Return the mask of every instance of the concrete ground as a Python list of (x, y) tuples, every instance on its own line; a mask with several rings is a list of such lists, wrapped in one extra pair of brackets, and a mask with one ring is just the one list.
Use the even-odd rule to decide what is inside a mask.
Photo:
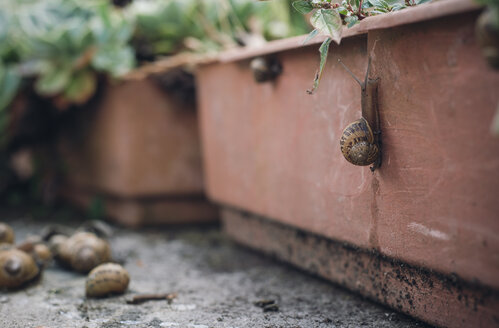
[[(429, 327), (424, 324), (364, 299), (336, 286), (233, 244), (215, 227), (180, 227), (174, 228), (141, 230), (137, 231), (117, 228), (110, 240), (115, 258), (125, 260), (124, 265), (131, 275), (129, 290), (125, 295), (96, 300), (86, 299), (84, 295), (85, 276), (67, 271), (55, 265), (49, 267), (38, 281), (23, 289), (16, 291), (0, 291), (0, 327), (7, 328), (26, 327), (98, 327), (102, 328), (121, 327), (182, 327), (193, 328), (226, 327), (298, 328), (313, 327), (381, 327), (393, 328), (412, 327)], [(16, 241), (22, 241), (26, 235), (36, 233), (49, 223), (31, 218), (26, 214), (0, 211), (0, 220), (11, 224), (16, 231)], [(170, 304), (166, 301), (152, 301), (138, 305), (127, 305), (125, 299), (136, 293), (149, 293), (154, 292), (176, 292), (179, 296)], [(278, 312), (265, 312), (253, 303), (263, 299), (273, 299), (278, 305)], [(72, 226), (79, 224), (71, 221)]]

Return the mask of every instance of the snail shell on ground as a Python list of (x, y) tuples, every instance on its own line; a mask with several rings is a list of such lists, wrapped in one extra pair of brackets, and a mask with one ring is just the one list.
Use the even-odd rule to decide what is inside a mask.
[(368, 123), (364, 118), (361, 118), (353, 122), (345, 128), (340, 139), (340, 143), (341, 151), (347, 161), (355, 165), (359, 165), (363, 166), (371, 164), (376, 160), (379, 155), (379, 148), (374, 142), (374, 136), (371, 128)]
[(36, 277), (40, 272), (38, 267), (32, 257), (20, 250), (13, 248), (9, 249), (4, 249), (0, 251), (0, 287), (4, 287), (11, 288), (18, 287)]
[(14, 232), (12, 228), (8, 225), (4, 223), (0, 223), (0, 243), (14, 244)]
[(89, 273), (86, 283), (86, 297), (100, 297), (112, 294), (121, 294), (125, 292), (128, 286), (130, 280), (128, 272), (121, 265), (113, 263), (106, 263), (98, 266)]
[(85, 273), (91, 270), (100, 264), (110, 261), (111, 257), (110, 248), (109, 244), (104, 240), (91, 233), (83, 232), (79, 232), (69, 238), (59, 246), (58, 258), (65, 264), (68, 265), (76, 271)]
[(49, 247), (44, 244), (39, 243), (41, 244), (35, 244), (33, 248), (33, 252), (32, 253), (35, 260), (36, 261), (40, 263), (44, 266), (47, 266), (52, 259), (52, 253), (49, 248)]
[(60, 234), (54, 234), (56, 235), (51, 236), (48, 242), (48, 243), (50, 250), (54, 255), (54, 257), (57, 257), (59, 253), (59, 249), (61, 245), (67, 241), (68, 237), (64, 235)]
[(18, 249), (32, 256), (37, 264), (44, 267), (47, 266), (52, 259), (52, 253), (48, 247), (41, 242), (41, 238), (38, 242), (37, 239), (32, 237), (33, 238), (28, 238), (21, 244), (17, 246), (17, 250)]

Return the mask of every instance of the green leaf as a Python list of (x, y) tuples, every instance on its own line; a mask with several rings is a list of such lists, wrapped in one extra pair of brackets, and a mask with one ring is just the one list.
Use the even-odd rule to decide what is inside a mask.
[(16, 93), (18, 89), (21, 79), (19, 75), (12, 69), (8, 67), (4, 67), (0, 62), (0, 85), (2, 86), (0, 89), (0, 112), (6, 108), (12, 100)]
[(117, 46), (109, 45), (111, 46), (103, 47), (99, 48), (92, 59), (92, 66), (97, 70), (111, 73), (112, 76), (116, 77), (124, 75), (132, 69), (134, 65), (134, 57), (133, 50), (129, 47)]
[(358, 17), (356, 16), (349, 16), (345, 17), (344, 21), (348, 24), (347, 27), (349, 28), (356, 24), (358, 21)]
[(318, 71), (314, 79), (313, 87), (311, 90), (307, 90), (307, 93), (312, 94), (316, 91), (319, 85), (327, 59), (328, 56), (329, 46), (332, 40), (331, 38), (327, 38), (321, 45), (319, 49), (320, 55), (320, 66)]
[(339, 7), (335, 10), (339, 11), (337, 12), (345, 16), (348, 15), (349, 12), (348, 11), (346, 8), (346, 7), (341, 6)]
[(67, 87), (64, 91), (64, 98), (71, 103), (82, 104), (89, 100), (94, 93), (96, 88), (97, 82), (95, 74), (87, 70), (85, 71), (81, 71), (74, 75), (71, 81)]
[(53, 67), (40, 75), (36, 82), (35, 87), (36, 91), (42, 95), (47, 95), (49, 96), (54, 95), (62, 91), (69, 83), (71, 79), (71, 67), (61, 67), (59, 68)]
[(314, 30), (310, 32), (303, 42), (302, 44), (306, 44), (307, 43), (315, 37), (319, 32), (317, 29), (314, 29)]
[(299, 1), (294, 1), (292, 4), (292, 5), (299, 13), (303, 14), (307, 14), (314, 9), (312, 5), (309, 1), (301, 0)]
[(341, 18), (339, 14), (336, 10), (332, 9), (320, 9), (315, 12), (311, 18), (311, 24), (323, 34), (329, 37), (339, 44), (341, 40), (342, 27), (342, 23)]

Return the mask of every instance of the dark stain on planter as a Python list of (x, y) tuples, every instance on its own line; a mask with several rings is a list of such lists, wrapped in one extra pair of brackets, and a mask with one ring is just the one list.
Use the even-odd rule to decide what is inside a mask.
[(291, 227), (259, 216), (249, 214), (239, 215), (238, 210), (224, 209), (223, 214), (225, 229), (231, 237), (242, 244), (262, 250), (281, 260), (288, 262), (305, 270), (355, 291), (370, 299), (383, 303), (397, 310), (419, 318), (432, 324), (443, 326), (465, 326), (488, 327), (498, 323), (499, 291), (484, 285), (477, 281), (465, 281), (456, 274), (446, 275), (421, 267), (399, 261), (383, 255), (376, 250), (368, 250)]

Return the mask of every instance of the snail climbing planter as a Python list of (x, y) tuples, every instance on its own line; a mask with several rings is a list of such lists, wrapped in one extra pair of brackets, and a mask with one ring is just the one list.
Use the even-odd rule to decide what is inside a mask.
[[(303, 37), (270, 43), (266, 48), (226, 53), (215, 63), (203, 65), (197, 71), (205, 174), (208, 196), (225, 208), (223, 216), (226, 231), (237, 241), (269, 253), (432, 324), (450, 327), (494, 327), (499, 323), (499, 219), (499, 140), (488, 132), (499, 101), (499, 74), (487, 66), (476, 43), (474, 27), (480, 9), (469, 1), (445, 0), (385, 15), (369, 18), (345, 32), (340, 46), (331, 44), (328, 62), (318, 90), (313, 96), (306, 93), (318, 64), (318, 42), (302, 46)], [(379, 78), (378, 101), (381, 131), (382, 165), (372, 173), (369, 168), (350, 165), (341, 155), (339, 141), (343, 128), (361, 116), (360, 87), (336, 60), (340, 59), (358, 76), (365, 74), (369, 55), (372, 61), (371, 78)], [(250, 68), (251, 58), (262, 56), (280, 61), (282, 72), (273, 82), (255, 83)]]
[(105, 86), (103, 93), (95, 103), (81, 111), (64, 132), (59, 144), (59, 150), (65, 175), (63, 196), (86, 208), (97, 205), (102, 206), (107, 216), (123, 224), (131, 226), (141, 225), (214, 221), (218, 215), (216, 208), (206, 200), (204, 193), (197, 114), (193, 103), (186, 103), (175, 97), (172, 92), (167, 92), (153, 79), (145, 77), (138, 79), (129, 79), (117, 84)]

